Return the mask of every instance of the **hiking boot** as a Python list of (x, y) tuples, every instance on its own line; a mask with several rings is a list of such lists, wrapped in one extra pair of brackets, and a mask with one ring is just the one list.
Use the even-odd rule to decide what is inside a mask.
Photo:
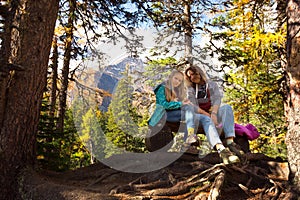
[(223, 149), (219, 154), (220, 158), (222, 159), (223, 163), (227, 165), (228, 164), (236, 163), (240, 162), (240, 161), (239, 157), (235, 155), (227, 148)]
[(228, 147), (230, 151), (235, 153), (238, 157), (242, 158), (245, 154), (244, 152), (239, 145), (234, 142), (230, 143), (232, 144), (226, 145)]
[(186, 143), (191, 144), (196, 142), (197, 141), (197, 137), (194, 133), (194, 128), (190, 127), (187, 129), (187, 131), (188, 135), (186, 139)]
[(168, 151), (169, 152), (180, 152), (181, 150), (182, 144), (183, 146), (185, 142), (184, 141), (184, 133), (180, 133), (180, 132), (176, 134), (173, 139), (173, 143), (171, 147)]
[(234, 142), (228, 145), (226, 145), (230, 150), (231, 151), (235, 153), (240, 159), (242, 163), (242, 164), (246, 164), (247, 162), (247, 158), (245, 153), (241, 148), (239, 145)]
[(197, 137), (194, 133), (193, 135), (189, 135), (186, 140), (187, 145), (188, 144), (191, 144), (197, 142)]

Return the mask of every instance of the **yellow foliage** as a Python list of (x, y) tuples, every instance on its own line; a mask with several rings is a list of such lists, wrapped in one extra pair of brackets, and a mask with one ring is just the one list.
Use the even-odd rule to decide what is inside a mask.
[(61, 26), (56, 26), (55, 31), (54, 29), (54, 33), (56, 36), (60, 36), (64, 34), (65, 32), (65, 31), (64, 27), (60, 25)]

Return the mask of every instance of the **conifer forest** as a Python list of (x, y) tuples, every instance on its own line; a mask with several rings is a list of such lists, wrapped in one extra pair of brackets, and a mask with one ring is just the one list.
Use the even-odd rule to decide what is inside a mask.
[[(300, 0), (130, 0), (0, 0), (0, 200), (84, 200), (88, 199), (119, 200), (131, 199), (150, 200), (174, 199), (219, 200), (250, 200), (269, 199), (298, 200), (300, 195)], [(204, 126), (198, 125), (195, 133), (196, 141), (188, 146), (185, 138), (187, 121), (170, 122), (166, 120), (168, 109), (163, 109), (163, 116), (154, 127), (149, 122), (160, 107), (156, 91), (175, 70), (182, 72), (184, 85), (189, 74), (183, 74), (190, 66), (197, 66), (203, 70), (210, 81), (214, 81), (220, 89), (223, 103), (232, 107), (236, 136), (234, 140), (243, 151), (242, 155), (235, 153), (240, 162), (226, 163), (217, 147), (211, 147)], [(224, 125), (215, 127), (226, 147)]]

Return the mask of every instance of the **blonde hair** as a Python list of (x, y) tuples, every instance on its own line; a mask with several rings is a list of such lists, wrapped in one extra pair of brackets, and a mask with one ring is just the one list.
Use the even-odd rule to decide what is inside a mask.
[(191, 71), (194, 73), (198, 73), (202, 79), (203, 79), (205, 83), (209, 80), (208, 79), (205, 72), (199, 67), (195, 65), (193, 65), (191, 66), (186, 69), (184, 75), (185, 73), (185, 79), (186, 83), (188, 86), (192, 86), (194, 83), (190, 80), (190, 76), (189, 76), (188, 72)]
[(173, 70), (166, 81), (165, 90), (166, 98), (168, 102), (173, 101), (177, 98), (181, 101), (185, 98), (186, 94), (185, 85), (183, 80), (178, 87), (178, 97), (177, 94), (175, 91), (175, 88), (173, 87), (172, 82), (173, 77), (177, 74), (181, 74), (184, 79), (184, 74), (182, 72), (175, 70)]

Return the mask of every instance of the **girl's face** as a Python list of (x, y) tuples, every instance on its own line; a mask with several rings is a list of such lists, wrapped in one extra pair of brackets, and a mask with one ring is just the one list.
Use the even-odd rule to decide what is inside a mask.
[(202, 79), (199, 73), (200, 72), (194, 72), (191, 70), (190, 69), (187, 73), (188, 77), (189, 77), (191, 82), (198, 84), (203, 81), (202, 80)]
[(179, 73), (176, 73), (172, 78), (171, 82), (173, 87), (177, 87), (182, 83), (183, 79), (183, 75)]

